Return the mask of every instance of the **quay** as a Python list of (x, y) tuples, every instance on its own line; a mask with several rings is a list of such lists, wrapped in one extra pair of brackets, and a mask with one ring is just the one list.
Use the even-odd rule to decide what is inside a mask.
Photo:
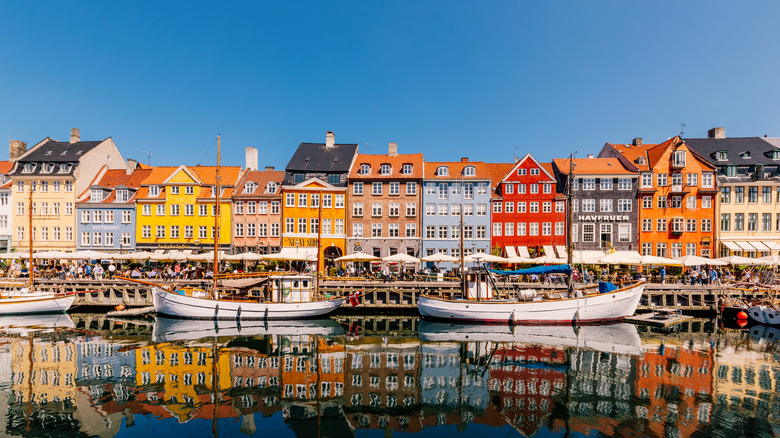
[[(459, 283), (455, 281), (398, 281), (388, 282), (365, 280), (346, 281), (342, 280), (325, 280), (320, 282), (320, 292), (346, 297), (351, 293), (360, 292), (360, 303), (355, 309), (382, 312), (414, 312), (417, 305), (417, 297), (421, 294), (430, 294), (443, 296), (459, 292)], [(648, 283), (637, 311), (651, 311), (657, 307), (673, 307), (685, 312), (717, 312), (719, 303), (728, 298), (747, 299), (762, 298), (766, 291), (722, 286), (715, 286)], [(153, 306), (151, 292), (145, 285), (119, 280), (42, 280), (36, 287), (46, 290), (52, 290), (78, 294), (74, 308), (112, 308), (121, 304), (128, 308)], [(539, 283), (496, 282), (497, 290), (500, 296), (512, 295), (517, 290), (532, 288), (545, 292), (553, 292), (565, 289), (565, 285), (547, 285)], [(180, 286), (206, 287), (210, 281), (196, 280), (182, 280), (175, 283)], [(351, 307), (346, 301), (342, 313), (348, 312)], [(99, 292), (88, 292), (96, 289), (104, 289)]]

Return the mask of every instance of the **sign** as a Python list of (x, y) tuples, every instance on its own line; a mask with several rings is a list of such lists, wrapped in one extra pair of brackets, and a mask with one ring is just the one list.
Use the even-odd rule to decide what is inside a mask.
[(282, 239), (282, 246), (287, 247), (317, 247), (317, 238), (294, 238), (286, 237)]
[(115, 225), (114, 226), (108, 225), (95, 225), (91, 228), (93, 228), (93, 230), (119, 230), (120, 228), (119, 226)]
[(581, 222), (610, 221), (629, 221), (629, 215), (580, 215), (577, 220)]

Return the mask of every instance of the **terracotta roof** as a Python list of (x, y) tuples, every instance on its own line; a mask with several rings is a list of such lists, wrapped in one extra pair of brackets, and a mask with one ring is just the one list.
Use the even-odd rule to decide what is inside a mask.
[(667, 150), (671, 147), (677, 146), (681, 141), (679, 137), (675, 137), (652, 147), (647, 149), (647, 154), (650, 167), (654, 168), (658, 162)]
[[(284, 171), (266, 170), (261, 171), (257, 170), (247, 170), (235, 190), (234, 196), (269, 197), (276, 197), (281, 195), (281, 188), (285, 173)], [(275, 193), (266, 193), (266, 187), (269, 182), (276, 182), (278, 187)], [(244, 193), (246, 182), (254, 182), (256, 187), (253, 193)]]
[[(384, 154), (358, 154), (355, 160), (355, 163), (349, 175), (349, 178), (370, 178), (421, 179), (423, 176), (423, 153), (415, 154), (399, 154), (395, 156), (391, 156)], [(381, 164), (390, 164), (392, 173), (389, 175), (380, 175), (379, 171)], [(412, 164), (412, 175), (401, 175), (402, 164)], [(372, 167), (369, 175), (363, 175), (359, 173), (361, 164), (368, 164)]]
[[(475, 178), (480, 179), (490, 179), (491, 177), (488, 170), (488, 166), (483, 162), (458, 161), (454, 162), (425, 162), (424, 178), (439, 179), (459, 179), (461, 174), (462, 169), (468, 166), (475, 166), (476, 176), (464, 177), (471, 179)], [(449, 172), (448, 176), (436, 176), (436, 170), (441, 166), (446, 166), (449, 168)]]
[[(235, 166), (222, 166), (220, 171), (221, 175), (221, 186), (233, 186), (237, 183), (241, 173), (241, 167)], [(216, 174), (217, 166), (198, 166), (190, 167), (186, 167), (195, 172), (205, 185), (216, 184)]]
[(14, 165), (14, 162), (10, 161), (0, 161), (0, 174), (9, 174)]
[[(618, 158), (580, 158), (574, 160), (575, 170), (575, 175), (620, 174), (632, 175), (636, 173), (625, 168)], [(559, 173), (568, 175), (570, 167), (569, 159), (554, 159), (555, 166), (557, 167)], [(544, 163), (545, 165), (550, 163)]]
[(486, 163), (488, 173), (491, 180), (491, 186), (495, 188), (506, 176), (515, 167), (515, 163)]
[(141, 183), (146, 186), (153, 185), (160, 185), (169, 178), (174, 171), (178, 169), (178, 167), (166, 166), (159, 166), (153, 168), (151, 174)]
[[(641, 171), (649, 171), (651, 169), (648, 163), (647, 154), (647, 149), (656, 146), (655, 144), (647, 144), (640, 146), (634, 146), (630, 144), (614, 144), (606, 143), (636, 166)], [(644, 164), (639, 164), (638, 160), (640, 157), (644, 158), (645, 162)]]

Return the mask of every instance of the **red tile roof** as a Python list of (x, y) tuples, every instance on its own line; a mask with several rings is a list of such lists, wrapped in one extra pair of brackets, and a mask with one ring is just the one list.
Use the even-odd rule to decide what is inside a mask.
[[(416, 154), (401, 154), (394, 156), (386, 155), (364, 154), (358, 154), (350, 172), (349, 178), (354, 179), (379, 178), (406, 179), (421, 179), (423, 176), (423, 153)], [(379, 171), (381, 164), (390, 164), (391, 168), (391, 175), (380, 175)], [(371, 173), (367, 175), (363, 175), (359, 173), (361, 164), (368, 164), (371, 168)], [(403, 164), (412, 164), (412, 174), (406, 175), (401, 174)]]
[[(277, 197), (281, 195), (281, 187), (285, 172), (283, 171), (276, 171), (266, 170), (262, 171), (256, 170), (248, 170), (245, 173), (234, 192), (234, 196), (247, 197)], [(254, 182), (257, 186), (253, 193), (244, 193), (245, 186), (247, 182)], [(278, 187), (275, 193), (266, 193), (266, 187), (269, 182), (276, 182)]]
[[(468, 166), (475, 166), (475, 176), (464, 177), (470, 179), (490, 179), (491, 177), (487, 164), (483, 162), (461, 161), (455, 162), (425, 162), (424, 178), (437, 179), (459, 179), (461, 175), (461, 171)], [(441, 166), (447, 166), (449, 169), (448, 176), (436, 176), (436, 170)]]
[[(625, 168), (618, 158), (579, 158), (581, 159), (574, 159), (575, 170), (574, 168), (575, 175), (595, 175), (602, 174), (606, 175), (623, 174), (630, 175), (635, 173)], [(568, 175), (570, 167), (569, 159), (553, 159), (555, 165), (560, 173)]]

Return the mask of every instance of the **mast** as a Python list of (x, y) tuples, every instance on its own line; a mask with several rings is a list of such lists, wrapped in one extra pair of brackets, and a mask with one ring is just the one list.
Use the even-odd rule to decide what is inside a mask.
[(28, 215), (29, 241), (29, 263), (28, 267), (29, 287), (29, 292), (33, 293), (34, 281), (33, 258), (33, 243), (32, 212), (33, 206), (32, 202), (33, 190), (33, 181), (30, 181), (30, 187)]
[(219, 251), (220, 225), (219, 221), (220, 217), (220, 187), (221, 153), (220, 135), (218, 133), (218, 148), (215, 191), (215, 222), (214, 243), (213, 266), (213, 291), (214, 299), (218, 298), (217, 288), (218, 282), (217, 278), (219, 262)]
[(460, 261), (462, 297), (467, 299), (468, 295), (468, 290), (466, 280), (466, 272), (464, 262), (464, 234), (463, 211), (463, 201), (465, 194), (465, 189), (463, 179), (463, 169), (461, 170), (460, 199), (461, 197), (460, 214), (459, 239), (459, 249)]
[[(567, 259), (567, 263), (570, 269), (572, 268), (573, 256), (572, 233), (573, 217), (572, 203), (574, 174), (573, 153), (570, 153), (570, 158), (569, 175), (567, 179), (566, 196), (566, 218), (567, 228), (566, 237)], [(570, 293), (573, 289), (573, 276), (570, 270), (567, 279), (567, 288)]]
[(323, 195), (321, 191), (318, 199), (318, 217), (317, 240), (317, 270), (315, 278), (315, 297), (318, 297), (319, 293), (319, 288), (320, 268), (323, 268), (323, 277), (324, 275), (324, 263), (321, 263), (320, 251), (321, 249), (321, 241), (322, 219), (322, 200)]

